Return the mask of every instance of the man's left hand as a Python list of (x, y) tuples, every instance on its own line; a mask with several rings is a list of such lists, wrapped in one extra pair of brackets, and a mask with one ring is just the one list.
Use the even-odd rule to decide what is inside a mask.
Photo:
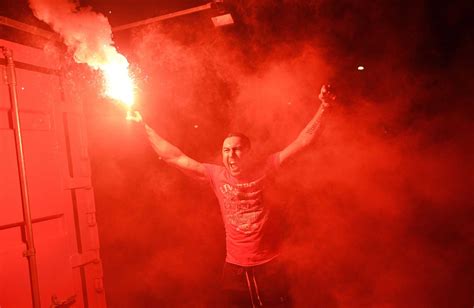
[(326, 85), (322, 85), (319, 96), (318, 97), (324, 105), (328, 106), (332, 104), (335, 100), (336, 99), (336, 95), (332, 92), (332, 88), (330, 84), (324, 84)]

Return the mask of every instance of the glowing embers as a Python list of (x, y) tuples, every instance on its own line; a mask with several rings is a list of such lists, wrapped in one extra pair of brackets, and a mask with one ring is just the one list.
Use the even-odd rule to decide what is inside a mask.
[(37, 18), (49, 24), (54, 31), (60, 34), (69, 51), (73, 52), (75, 61), (80, 64), (85, 63), (95, 70), (100, 70), (105, 80), (103, 94), (129, 107), (133, 104), (134, 98), (134, 85), (128, 70), (129, 64), (125, 57), (116, 50), (112, 37), (112, 32), (111, 27), (107, 19), (104, 15), (95, 12), (89, 7), (81, 7), (79, 1), (61, 0), (29, 0), (30, 7)]

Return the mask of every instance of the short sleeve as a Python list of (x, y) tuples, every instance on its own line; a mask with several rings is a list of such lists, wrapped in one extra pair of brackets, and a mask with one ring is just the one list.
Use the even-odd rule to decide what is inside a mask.
[(217, 175), (220, 168), (220, 166), (213, 164), (204, 163), (203, 165), (205, 170), (205, 174), (207, 179), (212, 186), (214, 186), (215, 182), (216, 175)]

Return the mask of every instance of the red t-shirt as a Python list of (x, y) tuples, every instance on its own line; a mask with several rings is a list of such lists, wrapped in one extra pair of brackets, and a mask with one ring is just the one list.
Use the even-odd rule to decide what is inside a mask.
[(204, 164), (209, 181), (218, 199), (224, 223), (226, 234), (226, 262), (243, 266), (254, 266), (268, 262), (278, 255), (279, 235), (272, 232), (273, 228), (269, 227), (271, 218), (271, 205), (265, 202), (264, 188), (270, 179), (272, 174), (278, 169), (280, 163), (277, 154), (273, 154), (266, 161), (254, 174), (247, 177), (238, 179), (232, 176), (224, 166), (210, 164)]

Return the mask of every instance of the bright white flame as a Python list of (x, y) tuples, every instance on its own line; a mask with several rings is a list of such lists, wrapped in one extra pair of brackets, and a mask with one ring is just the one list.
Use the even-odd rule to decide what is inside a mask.
[(112, 61), (99, 65), (99, 68), (103, 73), (105, 80), (105, 95), (106, 95), (125, 104), (126, 106), (131, 107), (134, 101), (134, 84), (132, 79), (129, 74), (128, 65), (128, 61), (122, 55), (118, 54)]
[(357, 68), (357, 70), (362, 71), (366, 68), (365, 67), (361, 65), (360, 64)]
[(74, 58), (77, 63), (85, 63), (94, 69), (102, 71), (105, 81), (104, 90), (104, 94), (115, 100), (123, 103), (129, 107), (133, 104), (134, 98), (134, 84), (128, 70), (129, 64), (126, 58), (117, 51), (112, 40), (112, 32), (111, 27), (106, 17), (102, 14), (96, 13), (89, 7), (80, 7), (78, 0), (29, 0), (29, 3), (36, 17), (51, 25), (54, 30), (60, 34), (69, 50), (74, 53)]

